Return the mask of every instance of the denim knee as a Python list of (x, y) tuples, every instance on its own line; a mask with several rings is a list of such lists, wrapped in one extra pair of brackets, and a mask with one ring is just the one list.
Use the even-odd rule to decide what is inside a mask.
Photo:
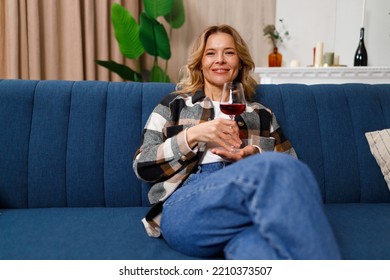
[(259, 154), (249, 157), (244, 160), (237, 162), (237, 168), (247, 175), (253, 176), (254, 177), (261, 172), (264, 174), (272, 173), (276, 176), (285, 176), (290, 177), (303, 175), (307, 180), (311, 181), (316, 184), (318, 184), (310, 168), (303, 162), (290, 155), (276, 152), (264, 152), (266, 153)]
[(303, 168), (307, 169), (308, 168), (305, 163), (304, 163), (296, 158), (288, 154), (276, 152), (265, 152), (263, 153), (254, 155), (245, 159), (247, 162), (251, 162), (254, 164), (258, 164), (256, 163), (262, 164), (266, 163), (266, 164), (278, 166), (282, 167), (285, 166), (285, 167), (290, 166), (295, 166), (299, 169)]

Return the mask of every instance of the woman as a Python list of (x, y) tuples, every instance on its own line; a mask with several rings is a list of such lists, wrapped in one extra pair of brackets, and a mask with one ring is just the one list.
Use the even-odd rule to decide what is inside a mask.
[[(237, 31), (230, 26), (223, 25), (208, 27), (196, 41), (187, 65), (187, 77), (179, 83), (177, 92), (166, 97), (156, 106), (145, 127), (143, 142), (134, 159), (134, 170), (140, 179), (154, 183), (148, 195), (153, 206), (143, 221), (148, 234), (155, 237), (162, 235), (171, 247), (186, 254), (201, 257), (224, 257), (230, 259), (339, 259), (340, 255), (332, 232), (322, 208), (322, 203), (317, 184), (310, 170), (296, 158), (294, 150), (284, 136), (272, 112), (259, 103), (248, 102), (245, 112), (233, 120), (220, 112), (219, 105), (223, 84), (230, 81), (242, 82), (247, 100), (251, 100), (255, 92), (256, 82), (251, 76), (254, 65), (246, 44)], [(242, 147), (242, 140), (252, 137), (271, 136), (275, 138), (275, 151), (283, 153), (262, 153), (257, 144)]]

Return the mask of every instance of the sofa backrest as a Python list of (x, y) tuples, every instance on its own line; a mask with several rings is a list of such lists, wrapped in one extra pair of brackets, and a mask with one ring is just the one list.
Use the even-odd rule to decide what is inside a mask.
[(265, 105), (270, 107), (275, 113), (285, 133), (292, 143), (297, 152), (299, 158), (310, 166), (318, 180), (325, 203), (390, 202), (390, 193), (383, 176), (374, 158), (371, 154), (364, 134), (365, 132), (390, 128), (390, 84), (377, 85), (359, 84), (345, 84), (337, 85), (333, 84), (315, 85), (287, 84), (279, 85), (263, 85), (258, 88), (258, 99)]
[[(150, 185), (139, 181), (132, 170), (132, 158), (139, 145), (143, 127), (150, 113), (161, 98), (174, 89), (174, 84), (83, 81), (48, 81), (2, 80), (0, 84), (0, 208), (65, 207), (99, 207), (148, 206), (147, 193)], [(262, 85), (257, 88), (257, 98), (274, 111), (287, 136), (297, 151), (299, 158), (309, 165), (318, 179), (325, 202), (390, 202), (389, 191), (364, 138), (364, 132), (387, 128), (390, 124), (390, 85), (364, 85), (307, 85)]]
[(91, 81), (72, 82), (68, 81), (46, 81), (2, 80), (0, 84), (0, 208), (60, 207), (113, 206), (117, 207), (149, 205), (147, 197), (148, 185), (139, 181), (132, 170), (132, 158), (140, 143), (140, 136), (148, 116), (161, 97), (175, 89), (173, 84), (134, 83), (115, 83)]

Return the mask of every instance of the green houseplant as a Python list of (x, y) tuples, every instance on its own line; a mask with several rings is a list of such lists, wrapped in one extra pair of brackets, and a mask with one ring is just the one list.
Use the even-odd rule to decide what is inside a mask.
[(283, 19), (279, 19), (279, 21), (282, 25), (282, 31), (280, 32), (277, 30), (276, 29), (275, 25), (273, 24), (266, 25), (263, 29), (264, 36), (268, 37), (272, 42), (274, 48), (278, 47), (279, 43), (283, 43), (285, 39), (289, 39), (289, 37), (290, 35), (288, 30), (286, 30), (286, 26), (284, 25), (284, 21)]
[[(139, 25), (130, 12), (118, 3), (114, 3), (111, 8), (111, 20), (113, 25), (115, 37), (122, 54), (126, 57), (137, 61), (137, 69), (132, 69), (129, 67), (111, 60), (108, 61), (96, 60), (96, 63), (116, 73), (125, 80), (134, 81), (171, 82), (167, 72), (168, 61), (171, 56), (170, 38), (173, 30), (181, 27), (185, 21), (185, 16), (183, 0), (143, 0), (144, 7), (145, 11), (141, 11)], [(142, 67), (140, 59), (144, 52), (154, 57), (152, 69), (149, 70)], [(157, 20), (162, 16), (169, 25), (169, 35), (162, 23)], [(165, 68), (163, 69), (159, 64), (159, 58), (165, 60)]]

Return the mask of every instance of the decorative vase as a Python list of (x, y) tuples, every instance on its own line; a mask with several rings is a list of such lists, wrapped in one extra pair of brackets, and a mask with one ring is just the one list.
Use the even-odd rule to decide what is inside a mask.
[(269, 68), (270, 67), (281, 67), (282, 63), (282, 54), (279, 53), (277, 47), (274, 47), (273, 52), (269, 54), (268, 59)]

